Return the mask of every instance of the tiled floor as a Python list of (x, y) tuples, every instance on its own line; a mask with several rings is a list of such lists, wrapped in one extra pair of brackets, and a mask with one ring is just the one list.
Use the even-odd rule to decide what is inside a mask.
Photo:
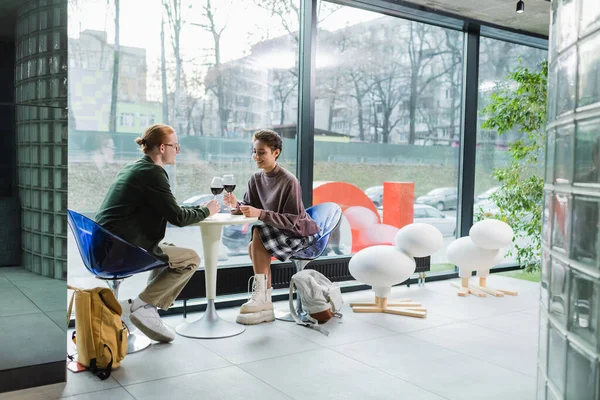
[(1, 267), (0, 272), (0, 370), (16, 368), (36, 364), (60, 361), (64, 359), (66, 348), (65, 342), (66, 322), (66, 299), (67, 293), (66, 282), (45, 277), (32, 273), (21, 267)]
[[(374, 296), (370, 291), (343, 294), (346, 301), (343, 320), (334, 319), (324, 326), (331, 332), (329, 336), (289, 323), (279, 321), (250, 327), (240, 336), (215, 340), (196, 340), (177, 336), (172, 344), (154, 344), (150, 349), (128, 356), (108, 380), (102, 382), (88, 373), (68, 374), (68, 383), (0, 395), (0, 399), (50, 399), (62, 397), (72, 399), (372, 399), (438, 400), (443, 399), (506, 399), (527, 400), (535, 398), (539, 284), (493, 275), (488, 279), (490, 287), (515, 288), (520, 292), (518, 297), (459, 298), (449, 281), (427, 283), (425, 287), (395, 287), (392, 293), (393, 298), (410, 298), (422, 302), (429, 310), (426, 320), (385, 314), (354, 314), (346, 303), (359, 300), (368, 301)], [(235, 320), (237, 309), (219, 310), (220, 315), (229, 320)], [(180, 315), (165, 319), (173, 327), (184, 320)], [(190, 320), (199, 318), (192, 314)]]

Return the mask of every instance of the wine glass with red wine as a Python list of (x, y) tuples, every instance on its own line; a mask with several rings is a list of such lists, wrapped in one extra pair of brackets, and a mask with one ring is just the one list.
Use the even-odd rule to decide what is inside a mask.
[[(226, 192), (231, 193), (235, 190), (236, 184), (235, 178), (234, 175), (224, 175), (222, 179), (222, 184), (223, 188)], [(231, 211), (235, 208), (231, 207)]]
[(222, 193), (224, 188), (223, 186), (222, 179), (219, 177), (214, 177), (211, 182), (211, 186), (210, 187), (211, 191), (214, 196), (214, 199), (217, 199), (217, 195), (221, 194)]

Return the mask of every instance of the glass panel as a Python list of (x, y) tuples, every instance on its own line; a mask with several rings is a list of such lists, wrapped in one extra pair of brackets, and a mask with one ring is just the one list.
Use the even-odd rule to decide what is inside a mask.
[(570, 342), (568, 348), (567, 363), (566, 388), (565, 399), (590, 400), (597, 399), (594, 392), (597, 390), (596, 377), (596, 363), (594, 354), (588, 354)]
[(541, 263), (541, 293), (540, 300), (543, 307), (547, 309), (548, 308), (550, 276), (551, 270), (551, 258), (548, 252), (542, 252)]
[(572, 252), (571, 257), (592, 266), (598, 267), (598, 255), (597, 251), (598, 241), (600, 200), (596, 199), (575, 197), (574, 202), (573, 228), (572, 239)]
[(552, 192), (545, 192), (544, 199), (544, 208), (542, 218), (542, 242), (548, 246), (550, 246), (551, 240), (551, 226), (552, 216), (553, 208), (552, 210), (553, 201), (553, 197)]
[(576, 136), (575, 159), (575, 182), (584, 183), (600, 183), (599, 165), (600, 159), (600, 119), (594, 119), (594, 120), (578, 123)]
[(557, 48), (559, 52), (561, 51), (571, 44), (577, 39), (578, 25), (579, 19), (577, 15), (577, 2), (574, 0), (556, 0), (560, 2), (558, 12), (559, 21), (557, 26), (558, 34), (556, 39), (557, 43)]
[(598, 317), (599, 313), (598, 302), (599, 291), (598, 284), (594, 279), (585, 275), (575, 271), (571, 271), (571, 278), (570, 317), (570, 331), (575, 333), (580, 338), (590, 343), (595, 349), (598, 344)]
[[(479, 94), (478, 101), (478, 120), (474, 210), (475, 220), (482, 218), (492, 217), (499, 212), (499, 208), (492, 196), (499, 187), (500, 183), (493, 175), (497, 169), (507, 167), (511, 160), (510, 153), (507, 149), (508, 144), (526, 136), (516, 128), (499, 135), (496, 130), (482, 129), (482, 124), (492, 116), (482, 112), (492, 101), (492, 95), (514, 84), (507, 75), (521, 66), (534, 70), (540, 69), (540, 62), (548, 57), (547, 51), (485, 37), (481, 37), (480, 44), (479, 76), (478, 89)], [(504, 263), (515, 262), (514, 256), (505, 256)], [(541, 176), (545, 173), (540, 164), (540, 170), (536, 171)], [(550, 177), (552, 174), (552, 162), (548, 165)], [(553, 145), (548, 147), (549, 155), (554, 149)]]
[(565, 337), (559, 333), (556, 329), (551, 326), (549, 330), (548, 378), (552, 383), (554, 387), (558, 389), (560, 395), (564, 394), (566, 362), (566, 349), (567, 343)]
[[(278, 162), (292, 173), (296, 171), (296, 143), (299, 0), (285, 1), (285, 10), (273, 9), (284, 2), (243, 2), (243, 7), (231, 7), (228, 0), (210, 1), (211, 12), (216, 14), (214, 36), (203, 4), (190, 1), (180, 22), (179, 42), (175, 41), (177, 23), (170, 23), (164, 5), (170, 2), (139, 0), (121, 1), (120, 24), (121, 55), (116, 109), (113, 119), (115, 127), (111, 128), (111, 112), (114, 29), (114, 2), (108, 4), (92, 0), (79, 0), (69, 8), (69, 148), (68, 207), (94, 217), (117, 172), (128, 163), (141, 158), (141, 153), (134, 141), (150, 124), (163, 123), (174, 126), (181, 148), (176, 165), (166, 167), (174, 196), (179, 204), (202, 204), (212, 197), (209, 184), (214, 176), (234, 173), (237, 185), (235, 191), (238, 200), (242, 198), (250, 178), (258, 170), (251, 157), (252, 133), (263, 128), (272, 128), (283, 137), (283, 152)], [(220, 247), (219, 265), (224, 267), (240, 264), (250, 264), (247, 248), (252, 230), (247, 225), (225, 227)], [(204, 259), (199, 227), (177, 227), (168, 225), (165, 240), (180, 246), (194, 249)], [(95, 281), (84, 268), (69, 232), (69, 281), (77, 284), (77, 279)], [(145, 21), (164, 21), (165, 70), (161, 70), (161, 23), (139, 24), (140, 13), (143, 8)], [(144, 278), (122, 288), (133, 293), (143, 288)], [(61, 70), (66, 62), (62, 59), (52, 62), (52, 68)], [(181, 63), (176, 59), (174, 47), (177, 43)], [(64, 44), (52, 41), (53, 46)], [(163, 93), (163, 82), (168, 90)]]
[(600, 54), (597, 50), (600, 45), (600, 30), (587, 39), (579, 43), (579, 83), (578, 106), (583, 106), (600, 101)]
[(573, 125), (559, 127), (556, 131), (555, 156), (554, 163), (554, 182), (560, 184), (572, 182), (573, 166), (573, 153), (575, 126)]
[(569, 279), (568, 275), (569, 271), (565, 264), (553, 257), (551, 265), (550, 290), (550, 296), (549, 313), (555, 317), (566, 327), (568, 304), (568, 293)]
[[(460, 32), (383, 15), (368, 11), (322, 3), (329, 9), (320, 11), (317, 37), (314, 166), (314, 198), (320, 201), (334, 201), (341, 205), (346, 218), (340, 229), (340, 254), (352, 254), (363, 248), (378, 244), (392, 244), (397, 228), (418, 220), (433, 225), (441, 231), (446, 245), (455, 240), (456, 222), (463, 46), (463, 36)], [(432, 271), (454, 270), (443, 249), (432, 256)], [(434, 214), (420, 211), (437, 209), (443, 212)], [(326, 17), (335, 12), (335, 19)], [(373, 224), (363, 224), (367, 220)]]
[(591, 31), (598, 27), (598, 25), (600, 22), (600, 3), (596, 0), (579, 0), (580, 6), (580, 10), (585, 10), (585, 12), (581, 12), (580, 19), (580, 36), (582, 36), (586, 33)]
[(556, 91), (558, 95), (557, 100), (557, 110), (556, 115), (559, 116), (564, 113), (573, 110), (575, 106), (575, 99), (576, 95), (575, 91), (576, 85), (576, 81), (575, 77), (577, 64), (575, 59), (577, 55), (575, 46), (558, 58), (558, 86)]
[(553, 248), (558, 248), (567, 253), (569, 246), (571, 216), (571, 202), (569, 196), (562, 194), (555, 194), (554, 198), (553, 215), (554, 217), (552, 225), (553, 232), (552, 243)]
[(538, 370), (537, 379), (537, 394), (536, 399), (539, 400), (546, 400), (546, 382), (544, 376)]
[(545, 373), (547, 373), (548, 343), (548, 330), (549, 328), (548, 323), (548, 319), (544, 312), (541, 312), (539, 322), (539, 335), (538, 354), (539, 368)]
[(555, 130), (550, 130), (547, 137), (546, 146), (546, 159), (545, 163), (546, 167), (545, 174), (545, 182), (550, 183), (554, 181), (554, 165), (555, 155), (556, 139), (556, 135)]

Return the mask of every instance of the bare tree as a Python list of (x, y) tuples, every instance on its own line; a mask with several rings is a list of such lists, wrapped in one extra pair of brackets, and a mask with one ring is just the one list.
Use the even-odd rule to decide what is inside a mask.
[(113, 70), (112, 77), (111, 100), (111, 104), (109, 120), (109, 131), (113, 132), (117, 132), (117, 108), (119, 84), (119, 73), (120, 51), (119, 26), (120, 24), (119, 18), (120, 10), (120, 0), (114, 0), (115, 12), (115, 35), (113, 57)]
[(285, 106), (291, 94), (296, 90), (298, 81), (295, 75), (288, 70), (274, 70), (273, 73), (272, 85), (275, 96), (279, 104), (280, 112), (279, 124), (283, 125), (285, 121)]
[(162, 102), (162, 122), (168, 125), (169, 123), (168, 90), (167, 92), (167, 76), (166, 65), (165, 46), (164, 21), (162, 15), (161, 18), (161, 58), (160, 62), (161, 76), (160, 74), (161, 80)]
[[(422, 23), (410, 22), (409, 26), (408, 47), (408, 51), (410, 63), (409, 69), (410, 73), (410, 96), (408, 100), (409, 122), (409, 129), (408, 144), (414, 144), (416, 136), (416, 118), (417, 108), (421, 94), (426, 90), (429, 85), (450, 71), (453, 66), (445, 66), (439, 70), (435, 64), (443, 54), (447, 54), (448, 50), (444, 48), (444, 44), (439, 41), (440, 35), (443, 29)], [(436, 39), (438, 39), (437, 43), (430, 43)]]
[(175, 96), (174, 101), (175, 123), (177, 131), (181, 132), (183, 127), (181, 111), (181, 90), (182, 68), (182, 63), (180, 43), (181, 28), (183, 23), (182, 19), (181, 6), (182, 0), (161, 0), (166, 13), (168, 22), (170, 27), (170, 35), (172, 48), (174, 53), (175, 63), (175, 70), (176, 74), (175, 79)]
[(204, 17), (205, 22), (200, 24), (194, 24), (201, 27), (212, 35), (213, 41), (214, 59), (207, 75), (205, 83), (207, 90), (209, 90), (217, 97), (218, 107), (218, 111), (220, 126), (220, 136), (226, 136), (228, 131), (228, 122), (231, 109), (227, 101), (224, 82), (224, 71), (221, 64), (221, 37), (228, 24), (225, 24), (219, 28), (216, 23), (215, 16), (217, 11), (212, 5), (210, 0), (206, 0), (205, 4), (201, 6), (203, 19)]

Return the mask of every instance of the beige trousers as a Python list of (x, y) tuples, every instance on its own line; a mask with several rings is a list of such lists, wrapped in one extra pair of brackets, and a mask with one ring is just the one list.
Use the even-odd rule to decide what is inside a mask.
[(169, 243), (163, 242), (159, 246), (164, 253), (168, 255), (169, 259), (169, 267), (159, 268), (152, 270), (148, 280), (148, 284), (144, 291), (140, 293), (139, 298), (146, 303), (152, 304), (164, 310), (168, 309), (190, 279), (200, 264), (201, 260), (198, 254), (194, 250), (185, 248), (177, 247)]

